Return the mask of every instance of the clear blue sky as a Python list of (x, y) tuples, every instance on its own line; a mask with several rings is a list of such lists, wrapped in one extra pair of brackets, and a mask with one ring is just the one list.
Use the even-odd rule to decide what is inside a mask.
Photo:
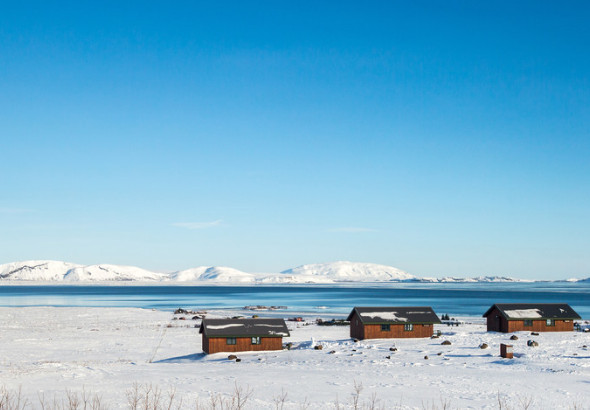
[(509, 275), (524, 278), (590, 277), (590, 5), (586, 2), (299, 2), (121, 2), (77, 3), (28, 2), (4, 4), (0, 13), (0, 263), (30, 259), (56, 259), (86, 264), (101, 263), (129, 264), (166, 272), (201, 265), (225, 265), (252, 272), (278, 271), (301, 264), (345, 260), (390, 264), (419, 276)]

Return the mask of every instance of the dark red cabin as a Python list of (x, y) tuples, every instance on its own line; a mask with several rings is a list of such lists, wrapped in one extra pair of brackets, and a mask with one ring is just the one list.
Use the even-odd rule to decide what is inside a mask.
[(282, 350), (282, 338), (290, 336), (286, 323), (283, 319), (203, 319), (199, 332), (202, 334), (202, 347), (204, 352), (208, 354), (222, 352), (261, 351)]
[(390, 338), (415, 338), (432, 337), (434, 329), (434, 324), (441, 324), (440, 320), (431, 307), (354, 307), (347, 319), (350, 323), (350, 338), (363, 339)]
[(533, 331), (537, 332), (560, 331), (573, 331), (574, 320), (581, 318), (568, 304), (526, 304), (521, 303), (517, 304), (495, 304), (490, 307), (483, 316), (487, 318), (487, 330), (508, 333), (518, 331)]

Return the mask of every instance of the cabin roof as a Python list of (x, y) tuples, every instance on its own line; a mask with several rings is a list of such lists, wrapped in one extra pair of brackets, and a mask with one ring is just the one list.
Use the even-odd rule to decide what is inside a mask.
[(262, 337), (284, 337), (291, 336), (285, 322), (283, 319), (203, 319), (200, 328), (199, 333), (203, 333), (207, 337), (251, 337), (255, 336)]
[(562, 303), (553, 303), (549, 304), (537, 303), (518, 303), (514, 304), (494, 304), (484, 313), (483, 317), (487, 317), (495, 307), (508, 320), (539, 319), (582, 319), (568, 304)]
[(439, 318), (434, 312), (431, 307), (354, 307), (346, 320), (351, 320), (355, 312), (358, 316), (363, 324), (396, 323), (441, 323)]

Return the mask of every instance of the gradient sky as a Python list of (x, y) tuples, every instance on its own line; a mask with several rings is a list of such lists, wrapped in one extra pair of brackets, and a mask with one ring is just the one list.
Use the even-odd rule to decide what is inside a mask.
[(251, 272), (275, 272), (302, 264), (346, 260), (392, 265), (419, 276), (507, 275), (524, 278), (590, 277), (590, 4), (586, 2), (299, 2), (118, 2), (14, 2), (1, 6), (0, 21), (0, 263), (32, 259), (56, 259), (86, 264), (101, 263), (127, 264), (166, 272), (201, 265), (224, 265)]

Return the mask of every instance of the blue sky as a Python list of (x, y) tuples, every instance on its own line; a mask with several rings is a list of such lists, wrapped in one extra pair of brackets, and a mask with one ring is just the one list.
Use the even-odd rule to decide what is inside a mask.
[(0, 263), (31, 259), (55, 259), (87, 264), (100, 263), (130, 264), (156, 270), (170, 271), (201, 265), (225, 265), (252, 272), (278, 271), (306, 263), (348, 260), (392, 265), (419, 276), (508, 275), (525, 278), (590, 277), (590, 28), (590, 6), (584, 1), (559, 4), (552, 2), (372, 2), (337, 2), (119, 2), (59, 4), (40, 2), (4, 5), (0, 18)]

